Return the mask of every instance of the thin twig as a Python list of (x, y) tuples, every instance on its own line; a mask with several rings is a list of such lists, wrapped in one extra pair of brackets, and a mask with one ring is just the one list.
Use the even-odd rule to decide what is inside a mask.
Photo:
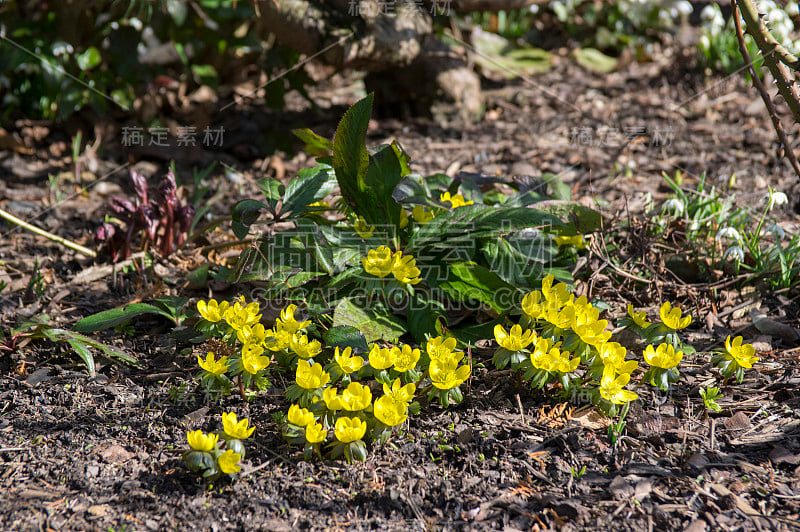
[(7, 212), (1, 209), (0, 210), (0, 216), (8, 221), (36, 234), (44, 237), (61, 244), (67, 247), (90, 257), (95, 258), (96, 256), (96, 252), (64, 238), (46, 231), (40, 228), (22, 220)]
[[(753, 83), (765, 104), (767, 110), (780, 141), (784, 147), (784, 153), (796, 173), (800, 178), (800, 167), (785, 133), (773, 102), (756, 71), (746, 47), (738, 9), (743, 5), (748, 8), (752, 8), (752, 4), (747, 1), (738, 0), (732, 3), (733, 11), (733, 17), (740, 51), (747, 66), (751, 73)], [(798, 114), (792, 104), (793, 100), (791, 93), (787, 96), (782, 89), (781, 93), (797, 118)], [(750, 32), (758, 40), (755, 34), (748, 21)], [(780, 72), (775, 77), (777, 81), (781, 77)], [(794, 100), (795, 107), (799, 103)], [(747, 12), (746, 8), (741, 12)], [(768, 59), (765, 54), (764, 59)]]

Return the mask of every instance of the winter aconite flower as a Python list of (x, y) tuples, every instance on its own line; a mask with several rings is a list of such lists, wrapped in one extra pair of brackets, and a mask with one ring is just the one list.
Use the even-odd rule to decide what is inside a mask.
[(230, 450), (227, 450), (218, 457), (219, 470), (226, 474), (233, 474), (238, 472), (242, 469), (238, 464), (241, 459), (241, 455)]
[(309, 390), (315, 390), (323, 386), (328, 383), (330, 379), (330, 375), (324, 371), (322, 365), (316, 362), (312, 367), (309, 362), (305, 360), (299, 360), (296, 375), (296, 383), (302, 388)]
[(341, 353), (338, 347), (335, 348), (334, 360), (340, 369), (344, 374), (348, 374), (356, 372), (361, 369), (364, 363), (364, 359), (359, 356), (353, 356), (351, 347), (346, 347)]
[(390, 368), (394, 362), (393, 350), (389, 348), (381, 348), (378, 344), (373, 345), (369, 353), (369, 362), (371, 367), (376, 370), (384, 370)]
[(244, 325), (238, 330), (236, 332), (237, 339), (243, 344), (249, 343), (258, 344), (262, 344), (266, 339), (268, 332), (262, 324), (258, 323), (254, 325)]
[(526, 348), (535, 338), (535, 333), (531, 330), (526, 330), (523, 334), (522, 327), (518, 324), (513, 325), (508, 333), (499, 323), (494, 328), (494, 335), (497, 342), (501, 347), (509, 351), (515, 352)]
[(305, 434), (306, 441), (310, 444), (314, 444), (319, 443), (325, 440), (327, 436), (327, 430), (325, 430), (322, 424), (313, 422), (306, 425)]
[(215, 360), (213, 352), (208, 352), (205, 362), (198, 354), (197, 358), (199, 367), (211, 374), (218, 376), (223, 375), (227, 370), (228, 356), (222, 356), (219, 360)]
[(430, 359), (433, 360), (442, 360), (451, 356), (456, 347), (457, 342), (454, 337), (447, 337), (439, 336), (434, 338), (430, 338), (426, 343), (426, 350)]
[(682, 311), (678, 308), (673, 308), (670, 302), (664, 302), (660, 308), (660, 317), (665, 326), (673, 330), (679, 330), (688, 327), (691, 323), (692, 319), (690, 315), (682, 316)]
[(343, 409), (341, 396), (338, 393), (336, 387), (327, 387), (323, 392), (323, 400), (325, 403), (327, 409), (331, 411), (335, 411)]
[(742, 344), (743, 340), (741, 336), (737, 336), (732, 343), (730, 336), (728, 336), (725, 343), (725, 348), (728, 354), (736, 363), (739, 367), (748, 369), (752, 367), (755, 362), (759, 360), (759, 358), (755, 356), (755, 347), (751, 344)]
[(390, 395), (385, 395), (375, 401), (374, 408), (374, 415), (382, 424), (389, 426), (394, 426), (402, 424), (407, 418), (407, 406), (403, 403), (395, 402)]
[(429, 373), (433, 386), (442, 390), (448, 390), (459, 386), (470, 376), (471, 370), (470, 365), (462, 365), (460, 368), (456, 359), (451, 358), (443, 360), (432, 360), (429, 369)]
[(391, 397), (393, 401), (400, 403), (408, 404), (412, 400), (413, 400), (416, 389), (416, 385), (413, 383), (409, 383), (405, 385), (401, 385), (400, 379), (396, 378), (392, 383), (391, 387), (387, 384), (383, 383), (383, 390), (385, 395)]
[(237, 417), (234, 412), (222, 413), (223, 431), (227, 436), (233, 439), (245, 439), (252, 435), (255, 429), (254, 427), (248, 427), (249, 423), (249, 419), (242, 419), (241, 421), (237, 421)]
[(627, 348), (616, 342), (607, 342), (597, 347), (599, 357), (604, 366), (610, 366), (614, 367), (617, 374), (630, 373), (638, 367), (638, 361), (634, 360), (625, 360)]
[(293, 304), (291, 304), (281, 311), (280, 316), (276, 321), (276, 328), (287, 332), (293, 334), (302, 329), (306, 328), (311, 322), (308, 320), (302, 322), (298, 322), (294, 316), (297, 306)]
[(367, 427), (367, 423), (356, 417), (351, 418), (347, 417), (341, 417), (335, 421), (334, 432), (335, 436), (341, 443), (350, 443), (361, 439), (365, 435)]
[(648, 345), (643, 354), (645, 360), (649, 365), (667, 370), (674, 368), (679, 364), (683, 357), (683, 352), (679, 351), (676, 352), (673, 346), (662, 342), (655, 350), (652, 345)]
[(307, 335), (293, 334), (290, 338), (289, 346), (295, 354), (296, 353), (300, 358), (306, 359), (315, 357), (321, 352), (322, 348), (321, 343), (316, 340), (310, 342)]
[(258, 345), (248, 343), (242, 346), (241, 351), (241, 359), (244, 370), (249, 373), (254, 375), (266, 367), (270, 364), (270, 358), (262, 355), (264, 348)]
[(206, 320), (213, 323), (221, 321), (229, 307), (229, 303), (226, 301), (219, 303), (214, 299), (212, 299), (207, 302), (200, 300), (197, 304), (197, 308), (202, 317)]
[(259, 305), (257, 302), (245, 303), (244, 297), (242, 297), (224, 312), (224, 320), (235, 330), (239, 330), (246, 325), (254, 325), (260, 321), (261, 317), (259, 313)]
[(199, 430), (187, 432), (187, 439), (190, 446), (193, 450), (204, 452), (208, 452), (215, 448), (218, 438), (218, 434), (206, 434)]
[(434, 217), (433, 213), (426, 211), (424, 207), (420, 205), (416, 205), (412, 210), (412, 216), (416, 223), (420, 225), (424, 225), (431, 221)]
[(559, 236), (555, 237), (555, 242), (558, 247), (567, 246), (573, 246), (577, 249), (581, 250), (586, 248), (586, 243), (585, 243), (582, 235), (579, 234), (574, 236)]
[(288, 415), (288, 421), (293, 424), (299, 426), (306, 426), (315, 421), (315, 417), (309, 410), (302, 408), (298, 405), (294, 404), (289, 408)]
[(402, 283), (414, 285), (419, 283), (421, 280), (419, 276), (421, 272), (416, 266), (416, 262), (412, 255), (402, 256), (402, 251), (399, 251), (394, 254), (391, 271), (395, 278)]
[(370, 405), (372, 399), (372, 395), (369, 387), (363, 385), (357, 382), (351, 382), (341, 394), (341, 404), (344, 410), (354, 412), (362, 410), (366, 408)]
[(616, 377), (616, 372), (612, 366), (606, 366), (602, 376), (599, 390), (602, 397), (606, 400), (614, 404), (623, 404), (637, 399), (638, 395), (632, 391), (624, 389), (630, 379), (630, 374), (622, 374)]
[(473, 201), (465, 201), (464, 197), (460, 194), (456, 194), (451, 196), (449, 192), (445, 192), (440, 195), (440, 201), (443, 203), (447, 202), (451, 203), (450, 208), (454, 209), (462, 206), (473, 205)]
[(403, 345), (402, 348), (394, 347), (392, 350), (394, 357), (394, 369), (399, 372), (405, 372), (414, 369), (421, 356), (419, 349), (413, 349), (407, 345)]
[(357, 216), (353, 224), (353, 228), (360, 237), (364, 238), (368, 238), (372, 237), (374, 232), (375, 228), (374, 226), (369, 226), (366, 222), (364, 218)]
[(380, 246), (379, 248), (369, 250), (366, 257), (362, 259), (363, 266), (366, 272), (372, 275), (382, 278), (392, 273), (393, 259), (391, 249), (385, 246)]
[(646, 315), (645, 311), (635, 311), (631, 303), (627, 303), (627, 313), (631, 320), (638, 326), (643, 329), (645, 329), (651, 325), (646, 319)]

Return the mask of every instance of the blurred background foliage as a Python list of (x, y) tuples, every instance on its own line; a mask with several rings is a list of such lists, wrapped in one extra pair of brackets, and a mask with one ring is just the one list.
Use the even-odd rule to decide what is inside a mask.
[[(300, 61), (299, 53), (277, 44), (271, 36), (260, 29), (258, 3), (238, 0), (61, 0), (11, 0), (0, 3), (0, 120), (4, 123), (20, 118), (60, 120), (86, 108), (98, 115), (128, 114), (137, 106), (137, 96), (179, 83), (186, 84), (186, 94), (204, 85), (214, 91), (259, 75), (263, 81), (283, 73), (280, 82), (267, 84), (263, 98), (269, 107), (282, 108), (287, 90), (297, 90), (308, 99), (305, 89), (313, 81), (303, 68), (289, 70)], [(555, 0), (545, 4), (537, 3), (526, 9), (434, 17), (439, 34), (456, 25), (468, 32), (477, 28), (503, 37), (511, 48), (549, 47), (594, 48), (612, 58), (630, 49), (640, 61), (660, 52), (658, 46), (675, 40), (681, 28), (692, 25), (698, 70), (732, 72), (743, 65), (728, 14), (715, 3), (666, 0), (608, 2), (597, 0)], [(797, 3), (760, 2), (772, 31), (791, 51), (798, 48), (791, 39), (798, 14)]]

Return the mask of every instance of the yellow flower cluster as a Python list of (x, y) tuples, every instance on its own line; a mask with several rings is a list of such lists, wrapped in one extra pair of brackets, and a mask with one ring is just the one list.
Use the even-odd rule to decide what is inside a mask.
[(403, 251), (398, 251), (393, 254), (387, 246), (380, 246), (379, 248), (369, 250), (366, 257), (362, 258), (362, 264), (366, 272), (377, 277), (383, 278), (391, 274), (402, 283), (414, 285), (419, 283), (421, 280), (419, 276), (421, 272), (416, 266), (416, 261), (412, 255), (403, 256)]
[(464, 356), (464, 352), (456, 351), (456, 339), (439, 336), (428, 340), (426, 344), (426, 350), (430, 360), (428, 371), (433, 386), (441, 390), (450, 390), (461, 385), (471, 375), (471, 368), (469, 364), (459, 365)]
[[(190, 448), (184, 455), (184, 460), (190, 468), (208, 478), (216, 478), (220, 473), (233, 474), (241, 470), (239, 463), (243, 457), (245, 451), (241, 441), (251, 436), (256, 428), (249, 426), (249, 419), (238, 420), (234, 412), (222, 413), (223, 431), (211, 434), (206, 434), (201, 430), (187, 431), (187, 438)], [(220, 435), (224, 440), (224, 450), (219, 447)]]
[(369, 359), (370, 367), (378, 371), (393, 368), (400, 373), (404, 373), (415, 368), (421, 356), (419, 349), (412, 349), (409, 345), (396, 346), (389, 348), (383, 348), (375, 344), (371, 349), (369, 353)]

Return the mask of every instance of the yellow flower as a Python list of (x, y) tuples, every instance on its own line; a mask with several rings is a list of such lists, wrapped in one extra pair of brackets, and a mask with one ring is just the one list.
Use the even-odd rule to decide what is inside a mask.
[(433, 360), (449, 358), (455, 349), (457, 342), (454, 337), (447, 337), (439, 336), (434, 338), (429, 339), (426, 344), (426, 350), (430, 359)]
[(334, 411), (343, 409), (341, 397), (338, 393), (336, 388), (332, 387), (327, 387), (323, 392), (323, 399), (325, 403), (328, 410)]
[(532, 319), (538, 319), (542, 317), (543, 307), (542, 303), (543, 297), (542, 293), (539, 291), (534, 291), (525, 295), (522, 301), (522, 310)]
[(187, 432), (187, 439), (189, 444), (192, 449), (197, 451), (208, 452), (215, 448), (218, 438), (218, 434), (204, 434), (199, 428), (198, 430)]
[(390, 368), (394, 362), (394, 357), (391, 348), (382, 348), (378, 345), (374, 344), (371, 349), (369, 355), (369, 362), (371, 367), (376, 370), (384, 370)]
[(638, 361), (634, 360), (625, 361), (626, 352), (626, 348), (617, 342), (607, 342), (597, 346), (599, 356), (604, 366), (613, 366), (617, 374), (630, 373), (638, 367)]
[(407, 227), (409, 223), (409, 219), (408, 214), (405, 210), (401, 210), (400, 214), (399, 225), (400, 228), (403, 229)]
[(575, 318), (575, 307), (571, 305), (568, 305), (559, 311), (555, 303), (549, 303), (543, 314), (544, 319), (556, 327), (563, 329), (567, 329), (571, 327)]
[(357, 382), (351, 382), (341, 395), (341, 404), (344, 410), (353, 412), (362, 410), (368, 407), (372, 400), (372, 395), (369, 387), (363, 385)]
[(329, 202), (325, 201), (317, 201), (308, 204), (307, 207), (312, 208), (319, 208), (313, 210), (325, 210), (330, 208)]
[(551, 274), (545, 277), (542, 281), (542, 287), (541, 291), (546, 301), (554, 303), (558, 309), (573, 301), (574, 295), (569, 290), (565, 283), (559, 283), (554, 286), (552, 286), (555, 277)]
[(214, 359), (214, 352), (208, 352), (205, 362), (198, 354), (197, 359), (198, 363), (201, 368), (209, 373), (219, 376), (223, 375), (227, 370), (228, 356), (223, 356), (217, 360)]
[(397, 251), (394, 255), (391, 270), (392, 273), (397, 280), (403, 283), (415, 285), (419, 283), (421, 280), (419, 276), (421, 272), (416, 266), (416, 262), (412, 255), (402, 256), (402, 251)]
[(296, 375), (296, 383), (302, 388), (309, 390), (315, 390), (324, 386), (330, 381), (330, 375), (324, 371), (321, 363), (315, 363), (312, 367), (307, 360), (299, 360)]
[(244, 325), (238, 330), (236, 332), (237, 339), (243, 344), (249, 343), (258, 344), (262, 344), (266, 339), (268, 332), (262, 324), (258, 323), (254, 325)]
[(254, 432), (255, 428), (253, 427), (248, 428), (249, 423), (249, 419), (243, 419), (237, 422), (237, 417), (234, 412), (222, 413), (223, 429), (226, 435), (234, 439), (246, 439)]
[(367, 256), (362, 259), (362, 261), (365, 271), (370, 274), (381, 278), (385, 277), (392, 272), (393, 260), (391, 249), (385, 246), (381, 246), (376, 249), (372, 249), (368, 251)]
[(452, 358), (442, 360), (432, 360), (429, 367), (429, 373), (433, 386), (439, 389), (448, 390), (461, 385), (470, 375), (471, 369), (469, 365), (463, 365), (458, 368), (458, 361)]
[(315, 415), (305, 408), (301, 408), (299, 405), (293, 404), (288, 411), (288, 422), (297, 426), (306, 426), (315, 422)]
[(497, 342), (501, 347), (509, 351), (514, 352), (524, 349), (535, 339), (535, 333), (531, 330), (526, 330), (523, 334), (522, 327), (518, 324), (513, 325), (508, 333), (499, 323), (494, 328), (494, 335)]
[(424, 207), (420, 205), (416, 205), (412, 210), (412, 216), (416, 223), (420, 225), (424, 225), (431, 221), (434, 217), (433, 213), (426, 211)]
[(662, 322), (670, 329), (677, 330), (685, 328), (689, 326), (692, 320), (691, 315), (687, 315), (682, 318), (681, 315), (681, 310), (678, 308), (672, 308), (671, 302), (664, 302), (660, 308), (660, 317)]
[(748, 369), (752, 367), (755, 362), (760, 358), (755, 356), (755, 347), (751, 344), (742, 344), (743, 339), (741, 336), (737, 336), (731, 344), (731, 337), (728, 336), (725, 343), (726, 351), (740, 367)]
[(574, 236), (559, 236), (555, 237), (555, 241), (558, 247), (566, 246), (571, 245), (578, 249), (585, 249), (586, 245), (582, 235), (579, 234)]
[(602, 397), (608, 401), (615, 404), (623, 404), (629, 402), (638, 398), (638, 395), (632, 391), (624, 389), (630, 379), (630, 374), (623, 374), (616, 376), (615, 369), (611, 366), (606, 366), (603, 373), (599, 390)]
[(395, 402), (407, 404), (412, 400), (413, 400), (416, 389), (416, 385), (413, 383), (409, 383), (403, 386), (402, 387), (400, 378), (396, 378), (393, 382), (391, 387), (385, 383), (383, 385), (383, 389), (385, 396), (391, 397)]
[(357, 215), (353, 224), (353, 228), (360, 237), (364, 238), (368, 238), (372, 237), (376, 227), (367, 225), (365, 219)]
[(294, 318), (294, 313), (297, 308), (296, 304), (291, 304), (281, 311), (280, 316), (276, 321), (276, 330), (279, 326), (280, 329), (289, 333), (293, 334), (300, 330), (305, 328), (311, 323), (310, 320), (299, 322)]
[(414, 369), (421, 356), (419, 349), (413, 349), (407, 345), (403, 345), (402, 348), (396, 347), (391, 348), (394, 362), (394, 369), (399, 372), (405, 372)]
[(662, 343), (654, 350), (652, 345), (648, 345), (643, 354), (645, 361), (651, 366), (658, 367), (664, 369), (671, 369), (677, 366), (683, 358), (683, 352), (679, 351), (677, 353), (671, 344)]
[(290, 338), (290, 346), (293, 352), (297, 354), (300, 357), (305, 359), (312, 358), (319, 354), (322, 349), (321, 343), (316, 340), (310, 342), (307, 335), (294, 334)]
[(599, 310), (586, 302), (583, 296), (572, 305), (576, 310), (573, 318), (572, 329), (581, 339), (585, 344), (596, 346), (608, 341), (611, 337), (612, 333), (605, 330), (608, 324), (607, 320), (599, 320)]
[(580, 357), (569, 358), (570, 352), (560, 350), (561, 343), (552, 344), (551, 340), (544, 338), (540, 338), (536, 343), (535, 351), (530, 355), (533, 364), (535, 368), (544, 370), (549, 372), (572, 373), (576, 368), (580, 361)]
[(359, 356), (352, 356), (352, 351), (351, 347), (347, 347), (340, 353), (339, 348), (335, 347), (334, 360), (344, 374), (348, 374), (359, 371), (364, 364), (364, 359)]
[(263, 356), (264, 348), (258, 345), (248, 343), (242, 346), (242, 359), (241, 357), (243, 369), (254, 376), (259, 371), (269, 366), (271, 361), (269, 357)]
[(267, 338), (264, 343), (266, 348), (272, 351), (280, 351), (289, 347), (291, 344), (293, 333), (283, 328), (283, 324), (279, 321), (276, 321), (275, 327), (266, 331)]
[(646, 320), (646, 312), (642, 311), (636, 312), (633, 307), (631, 303), (627, 303), (627, 314), (636, 325), (643, 329), (648, 327), (652, 324)]
[(239, 472), (241, 468), (238, 464), (241, 459), (241, 455), (230, 450), (227, 450), (219, 456), (218, 461), (219, 469), (226, 474), (231, 474)]
[(473, 201), (465, 201), (463, 195), (458, 194), (451, 196), (449, 192), (445, 192), (439, 196), (442, 203), (449, 202), (451, 204), (450, 208), (454, 209), (462, 206), (473, 205)]
[(399, 425), (406, 421), (407, 417), (407, 407), (405, 403), (399, 403), (394, 401), (392, 397), (388, 395), (384, 395), (375, 401), (374, 406), (374, 414), (375, 418), (385, 425), (390, 426), (394, 426)]
[(307, 443), (311, 444), (315, 444), (324, 441), (327, 436), (327, 430), (325, 430), (322, 424), (314, 422), (307, 425), (305, 431), (305, 436)]
[(336, 420), (334, 428), (335, 437), (342, 443), (349, 443), (362, 439), (366, 432), (367, 423), (356, 417), (351, 418), (347, 417), (342, 417)]
[(254, 325), (260, 321), (261, 317), (259, 313), (259, 304), (256, 302), (246, 304), (243, 295), (239, 300), (235, 302), (233, 306), (228, 308), (224, 314), (225, 321), (235, 330), (239, 330), (246, 325)]
[(202, 317), (206, 320), (215, 323), (221, 321), (229, 307), (229, 303), (226, 301), (219, 303), (214, 299), (212, 299), (207, 302), (200, 300), (197, 304), (197, 308)]

